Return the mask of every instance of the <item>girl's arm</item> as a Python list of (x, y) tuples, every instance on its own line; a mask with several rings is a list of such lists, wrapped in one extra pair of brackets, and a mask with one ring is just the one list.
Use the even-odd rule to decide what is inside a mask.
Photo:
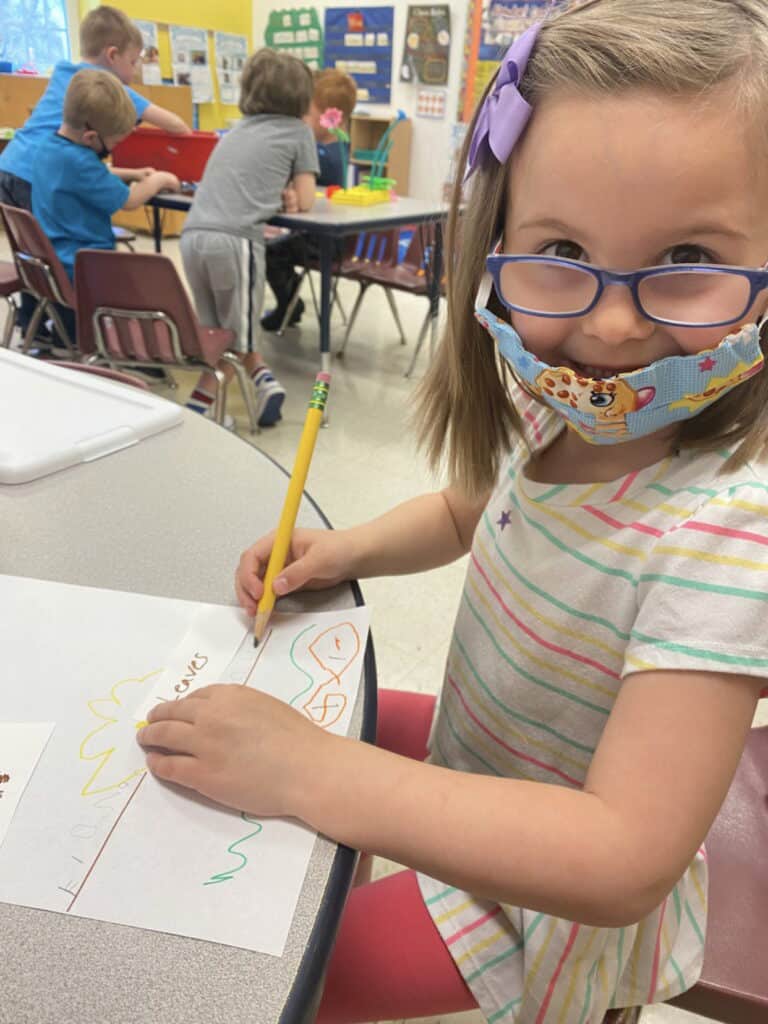
[[(274, 582), (275, 593), (282, 595), (301, 589), (322, 589), (349, 579), (420, 572), (446, 564), (460, 557), (469, 550), (475, 528), (487, 500), (487, 495), (473, 501), (452, 487), (439, 492), (423, 495), (399, 505), (382, 516), (358, 527), (337, 531), (299, 529), (294, 532), (285, 569)], [(249, 614), (254, 614), (263, 590), (262, 580), (271, 551), (274, 534), (263, 537), (242, 554), (236, 575), (236, 591), (239, 602)]]
[(141, 119), (165, 131), (177, 134), (191, 134), (192, 130), (181, 117), (170, 111), (156, 104), (150, 104), (144, 111)]
[(155, 748), (147, 756), (148, 767), (161, 778), (196, 789), (208, 797), (255, 815), (294, 815), (334, 840), (398, 861), (482, 897), (526, 907), (590, 925), (620, 927), (639, 921), (664, 900), (695, 854), (722, 803), (741, 754), (763, 681), (749, 677), (701, 672), (652, 671), (626, 678), (595, 754), (583, 789), (470, 774), (416, 762), (350, 739), (327, 734), (295, 710), (267, 695), (239, 686), (210, 686), (181, 701), (164, 703), (149, 714), (150, 725), (139, 733), (140, 743)]

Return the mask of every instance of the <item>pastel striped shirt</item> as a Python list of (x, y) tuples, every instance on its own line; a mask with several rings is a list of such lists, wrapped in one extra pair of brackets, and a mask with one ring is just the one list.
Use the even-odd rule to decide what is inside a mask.
[[(727, 474), (719, 473), (729, 453), (683, 453), (609, 483), (552, 486), (525, 478), (523, 447), (510, 457), (477, 529), (431, 737), (431, 761), (457, 770), (580, 787), (625, 675), (652, 669), (710, 670), (768, 677), (768, 467), (757, 463)], [(694, 984), (700, 974), (706, 921), (707, 858), (703, 847), (662, 905), (638, 924), (619, 929), (589, 927), (518, 907), (490, 903), (420, 874), (421, 893), (436, 925), (490, 1024), (599, 1024), (607, 1008), (667, 1000)], [(554, 437), (555, 421), (535, 428), (539, 445)]]

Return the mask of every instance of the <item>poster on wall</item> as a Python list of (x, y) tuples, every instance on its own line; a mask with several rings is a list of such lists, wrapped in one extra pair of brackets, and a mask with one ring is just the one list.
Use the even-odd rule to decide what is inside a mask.
[(400, 80), (404, 82), (416, 82), (429, 86), (447, 84), (448, 78), (450, 42), (450, 10), (448, 5), (409, 6), (407, 20), (403, 54), (400, 70)]
[(264, 36), (265, 45), (276, 50), (289, 53), (304, 61), (311, 69), (318, 70), (324, 66), (323, 32), (317, 10), (313, 8), (298, 8), (289, 10), (277, 10), (270, 12)]
[(162, 85), (162, 77), (159, 60), (158, 37), (158, 26), (155, 22), (133, 19), (142, 36), (143, 44), (141, 71), (141, 80), (144, 85)]
[(240, 91), (240, 81), (243, 67), (247, 58), (247, 38), (243, 35), (221, 32), (216, 31), (214, 35), (214, 42), (216, 69), (221, 103), (233, 105), (238, 103)]
[(549, 0), (471, 0), (467, 25), (467, 34), (464, 52), (464, 65), (459, 112), (459, 120), (468, 120), (495, 71), (504, 52), (514, 40), (532, 24), (542, 19), (550, 5)]
[(211, 71), (208, 59), (208, 46), (207, 31), (199, 28), (169, 25), (174, 84), (191, 86), (192, 92), (192, 101), (197, 104), (213, 102), (213, 88)]
[(343, 71), (352, 76), (357, 84), (357, 101), (388, 104), (391, 98), (392, 60), (394, 13), (394, 7), (360, 7), (356, 8), (325, 8), (325, 66)]

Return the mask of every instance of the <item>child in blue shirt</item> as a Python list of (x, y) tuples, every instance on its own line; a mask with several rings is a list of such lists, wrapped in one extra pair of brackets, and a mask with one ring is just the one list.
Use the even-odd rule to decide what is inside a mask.
[[(81, 62), (59, 61), (55, 67), (47, 88), (25, 125), (18, 131), (0, 156), (0, 202), (32, 211), (31, 190), (33, 169), (40, 162), (40, 145), (59, 129), (67, 89), (74, 75), (82, 70), (102, 70), (110, 72), (124, 85), (126, 94), (131, 100), (134, 122), (143, 120), (167, 131), (178, 133), (189, 133), (190, 129), (180, 117), (148, 100), (127, 86), (133, 79), (143, 46), (141, 34), (135, 24), (120, 10), (104, 5), (93, 10), (83, 20), (80, 31)], [(23, 296), (19, 325), (24, 331), (36, 304), (30, 296)], [(150, 167), (140, 171), (113, 169), (115, 175), (129, 181), (151, 172)]]
[[(40, 142), (31, 178), (32, 192), (32, 210), (69, 276), (73, 279), (75, 254), (81, 248), (114, 249), (115, 243), (111, 227), (111, 216), (120, 209), (130, 210), (141, 206), (161, 190), (177, 190), (180, 184), (174, 175), (163, 171), (148, 171), (130, 185), (108, 169), (102, 161), (132, 129), (134, 122), (134, 106), (126, 92), (113, 75), (104, 72), (80, 70), (72, 78), (64, 100), (64, 118), (57, 132), (49, 134)], [(66, 311), (70, 316), (63, 316), (68, 330), (72, 325), (72, 312)]]

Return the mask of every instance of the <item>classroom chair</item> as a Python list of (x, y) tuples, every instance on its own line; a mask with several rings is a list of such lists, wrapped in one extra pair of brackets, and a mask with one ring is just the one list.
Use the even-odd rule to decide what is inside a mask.
[(91, 363), (105, 363), (110, 367), (145, 367), (211, 370), (219, 381), (213, 416), (220, 425), (224, 422), (228, 378), (218, 364), (224, 362), (232, 367), (243, 395), (253, 434), (258, 430), (252, 384), (244, 367), (230, 350), (235, 339), (232, 331), (200, 325), (173, 262), (164, 255), (84, 249), (77, 253), (75, 264), (75, 284), (79, 348)]
[(709, 915), (702, 977), (691, 990), (672, 1000), (670, 1004), (724, 1024), (764, 1024), (768, 1019), (768, 725), (752, 729), (730, 790), (706, 841), (709, 867)]
[[(393, 294), (394, 290), (416, 295), (428, 296), (429, 284), (429, 259), (435, 243), (435, 225), (429, 223), (415, 228), (402, 262), (398, 264), (395, 259), (363, 260), (349, 273), (360, 283), (361, 288), (352, 311), (345, 336), (337, 355), (342, 357), (365, 292), (370, 285), (377, 284), (383, 287), (400, 334), (402, 345), (406, 342)], [(428, 308), (418, 334), (415, 350), (405, 376), (409, 377), (413, 371), (431, 320)]]
[[(301, 287), (305, 281), (309, 284), (312, 301), (317, 320), (320, 321), (320, 306), (310, 270), (320, 272), (320, 261), (305, 252), (303, 266), (299, 276), (299, 280), (285, 312), (280, 326), (276, 332), (278, 336), (282, 336), (286, 328), (290, 323), (295, 308), (301, 296)], [(344, 250), (341, 260), (334, 260), (331, 267), (332, 280), (330, 306), (332, 312), (334, 307), (338, 308), (343, 324), (347, 324), (347, 316), (338, 289), (339, 274), (344, 261), (354, 253), (357, 243), (357, 236), (347, 236), (344, 240)]]
[(59, 312), (58, 305), (74, 309), (75, 299), (73, 286), (47, 237), (35, 217), (28, 211), (0, 203), (0, 213), (13, 254), (16, 269), (24, 291), (32, 295), (38, 302), (24, 337), (22, 350), (26, 352), (35, 337), (41, 322), (46, 314), (52, 319), (58, 334), (68, 348), (74, 353), (75, 346)]
[(82, 363), (57, 360), (55, 364), (56, 366), (106, 378), (146, 391), (150, 390), (148, 383), (136, 375), (89, 363)]
[(9, 261), (0, 261), (0, 297), (4, 299), (8, 308), (1, 343), (3, 347), (9, 347), (16, 319), (17, 309), (13, 296), (22, 289), (22, 283), (17, 272), (15, 264)]

